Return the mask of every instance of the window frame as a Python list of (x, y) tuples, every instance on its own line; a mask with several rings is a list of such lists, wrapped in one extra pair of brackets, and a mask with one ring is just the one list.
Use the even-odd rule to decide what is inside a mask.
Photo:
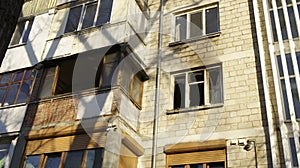
[[(140, 80), (138, 76), (133, 74), (130, 81), (129, 92), (130, 97), (133, 99), (134, 103), (138, 105), (139, 108), (143, 107), (142, 106), (142, 102), (143, 88), (144, 82)], [(136, 81), (139, 85), (139, 100), (137, 100), (133, 97), (132, 93), (133, 95), (133, 83)]]
[[(30, 32), (31, 32), (34, 20), (34, 17), (30, 16), (31, 17), (20, 18), (16, 26), (11, 39), (9, 45), (9, 47), (20, 46), (18, 45), (23, 45), (27, 44), (29, 38)], [(20, 33), (20, 37), (16, 39), (19, 39), (18, 42), (14, 43), (14, 38), (16, 38), (16, 32), (19, 28), (19, 24), (22, 23), (24, 23), (24, 27), (22, 31), (22, 33)]]
[[(288, 29), (289, 27), (287, 27), (286, 22), (284, 15), (283, 6), (279, 0), (278, 2), (276, 2), (277, 6), (277, 9), (279, 17), (278, 20), (279, 18), (282, 39), (283, 41), (288, 40)], [(269, 14), (271, 25), (273, 40), (273, 42), (277, 43), (279, 42), (278, 39), (277, 30), (275, 22), (274, 9), (271, 2), (270, 4), (269, 2)], [(288, 13), (288, 22), (290, 23), (290, 30), (292, 34), (292, 37), (293, 39), (298, 38), (300, 37), (300, 34), (298, 34), (297, 25), (295, 22), (296, 29), (293, 31), (293, 27), (291, 21), (292, 17), (289, 14), (289, 9), (292, 9), (293, 11), (293, 19), (296, 19), (295, 12), (293, 8), (293, 4), (289, 3), (286, 4), (286, 5)], [(296, 2), (299, 14), (300, 16), (300, 1), (298, 1)], [(282, 13), (282, 19), (283, 19), (282, 21), (280, 17)], [(279, 1), (280, 4), (278, 4)], [(296, 33), (295, 35), (293, 34)]]
[[(285, 120), (291, 120), (291, 116), (289, 107), (288, 102), (286, 102), (288, 98), (287, 93), (285, 82), (285, 79), (283, 71), (283, 67), (281, 57), (282, 56), (278, 55), (276, 56), (276, 60), (278, 71), (277, 70), (280, 87), (281, 91), (280, 95), (281, 101), (283, 105), (283, 111)], [(295, 83), (297, 83), (296, 81), (297, 75), (296, 77), (295, 71), (293, 66), (290, 66), (292, 71), (293, 72), (290, 72), (290, 70), (288, 67), (288, 76), (290, 84), (291, 84), (291, 80), (295, 79)], [(291, 89), (292, 95), (294, 107), (294, 110), (296, 119), (299, 119), (300, 117), (300, 110), (297, 110), (297, 108), (295, 102), (294, 97), (293, 92)], [(289, 61), (292, 61), (292, 55), (290, 53), (286, 53), (285, 56), (285, 58), (288, 65), (289, 63), (288, 58), (290, 58), (291, 60)], [(296, 57), (298, 66), (300, 66), (300, 52), (296, 52)], [(298, 93), (298, 95), (294, 96), (298, 98), (299, 101), (300, 96), (299, 87), (297, 87)], [(299, 63), (298, 61), (299, 58)], [(280, 59), (280, 63), (279, 61)], [(291, 74), (289, 73), (293, 73)], [(290, 88), (292, 89), (294, 88)]]
[(70, 152), (79, 151), (83, 151), (83, 155), (81, 159), (82, 159), (81, 163), (80, 168), (84, 168), (85, 165), (88, 157), (88, 151), (94, 150), (96, 152), (98, 149), (100, 153), (101, 151), (102, 158), (98, 158), (94, 157), (94, 163), (95, 161), (95, 160), (100, 161), (102, 162), (101, 164), (101, 166), (103, 162), (103, 158), (105, 150), (104, 148), (93, 148), (89, 149), (74, 150), (58, 152), (48, 153), (37, 154), (29, 155), (25, 155), (23, 159), (22, 166), (23, 167), (25, 168), (26, 162), (27, 157), (32, 156), (40, 156), (39, 165), (38, 163), (38, 168), (44, 168), (45, 166), (49, 155), (59, 153), (61, 154), (60, 159), (59, 168), (61, 168), (65, 167), (65, 165), (67, 158), (67, 154)]
[[(202, 67), (194, 68), (186, 70), (179, 72), (172, 73), (173, 79), (173, 105), (172, 109), (175, 110), (186, 109), (206, 107), (212, 107), (216, 105), (219, 105), (224, 103), (224, 99), (223, 72), (222, 65), (220, 64), (214, 64), (216, 65), (211, 65), (206, 67)], [(220, 73), (220, 84), (219, 84), (221, 88), (220, 93), (220, 102), (215, 103), (211, 103), (210, 96), (210, 85), (209, 81), (210, 77), (209, 77), (208, 73), (210, 69), (218, 69)], [(203, 83), (204, 91), (204, 98), (203, 105), (191, 106), (190, 103), (191, 103), (190, 98), (190, 86), (196, 84), (201, 84), (199, 83)], [(176, 89), (175, 91), (176, 83), (176, 77), (180, 77), (178, 76), (183, 76), (185, 77), (184, 86), (185, 84), (184, 93), (184, 107), (174, 107), (179, 105), (175, 105), (175, 99)], [(195, 72), (201, 72), (199, 71), (203, 72), (203, 81), (194, 81), (190, 82), (189, 79), (189, 75), (194, 73)], [(201, 101), (201, 96), (200, 99)]]
[[(100, 10), (102, 6), (102, 1), (104, 0), (95, 0), (71, 7), (69, 10), (65, 27), (64, 32), (64, 34), (69, 33), (75, 32), (87, 29), (94, 27), (101, 26), (104, 24), (109, 23), (111, 19), (112, 8), (113, 6), (113, 2), (111, 2), (112, 4), (110, 13), (110, 17), (108, 21), (105, 23), (98, 24), (97, 22), (98, 20), (99, 14), (99, 10)], [(76, 7), (81, 7), (80, 18), (79, 16), (77, 28), (74, 30), (70, 30), (72, 31), (67, 30), (69, 18), (70, 13), (73, 8), (78, 8)], [(90, 5), (96, 5), (96, 9), (94, 17), (93, 24), (90, 26), (83, 28), (83, 22), (85, 18), (86, 14), (87, 8)]]
[[(57, 93), (57, 88), (60, 76), (60, 70), (65, 68), (61, 68), (62, 65), (66, 62), (72, 60), (74, 60), (74, 66), (75, 66), (78, 56), (76, 55), (75, 54), (73, 58), (64, 58), (61, 60), (56, 60), (55, 62), (49, 63), (45, 67), (43, 70), (42, 75), (41, 84), (39, 87), (38, 95), (38, 99), (47, 99), (58, 96), (72, 94), (73, 90), (64, 92), (62, 93)], [(112, 62), (107, 62), (107, 57), (110, 57), (111, 54), (118, 54), (121, 52), (118, 50), (112, 50), (114, 51), (109, 51), (105, 54), (100, 62), (96, 75), (95, 83), (94, 87), (87, 88), (76, 90), (75, 89), (76, 93), (79, 92), (90, 90), (90, 89), (105, 90), (111, 89), (112, 86), (116, 84), (116, 82), (117, 82), (115, 78), (114, 73), (110, 74), (111, 79), (109, 79), (111, 83), (108, 85), (104, 85), (103, 82), (103, 74), (105, 66), (112, 65), (113, 65), (114, 69), (113, 73), (118, 66), (121, 60), (121, 55), (116, 56), (116, 59)], [(44, 83), (46, 79), (47, 76), (53, 76), (54, 78), (52, 82), (51, 88), (50, 95), (43, 96), (41, 94), (44, 88)], [(49, 75), (47, 75), (47, 71), (51, 68), (55, 68), (55, 72)], [(72, 71), (73, 72), (74, 68)]]
[[(42, 77), (42, 81), (40, 87), (39, 86), (38, 97), (39, 99), (51, 97), (55, 96), (55, 93), (58, 79), (59, 73), (59, 65), (55, 65), (55, 66), (46, 67), (43, 71)], [(53, 75), (53, 82), (52, 80), (50, 95), (46, 96), (41, 96), (41, 93), (43, 89), (44, 83), (47, 77), (52, 77)], [(55, 72), (50, 74), (47, 74), (47, 72), (50, 68), (54, 68), (55, 70)]]
[[(174, 16), (173, 22), (174, 28), (173, 32), (174, 36), (173, 41), (175, 42), (186, 41), (201, 38), (212, 35), (218, 33), (220, 33), (220, 18), (219, 5), (218, 3), (214, 3), (212, 4), (203, 6), (187, 10), (180, 12), (175, 13)], [(216, 6), (218, 10), (217, 15), (217, 30), (219, 31), (208, 33), (206, 33), (206, 23), (207, 25), (206, 18), (206, 11), (207, 9), (216, 8)], [(200, 28), (201, 32), (202, 30), (201, 35), (192, 37), (190, 36), (191, 32), (191, 24), (193, 24), (191, 20), (191, 15), (194, 14), (202, 12), (202, 27)], [(183, 16), (185, 15), (186, 17), (186, 32), (185, 30), (186, 37), (182, 39), (179, 39), (181, 38), (176, 36), (178, 36), (178, 32), (176, 23), (177, 17)]]
[[(2, 99), (0, 97), (0, 107), (5, 107), (15, 105), (17, 104), (28, 103), (30, 99), (31, 93), (33, 88), (35, 75), (34, 74), (34, 69), (26, 69), (22, 70), (18, 70), (13, 72), (5, 73), (0, 75), (0, 82), (4, 75), (10, 74), (9, 81), (4, 83), (0, 83), (0, 87), (6, 87)], [(24, 83), (29, 82), (27, 81), (31, 81), (28, 92), (26, 100), (18, 103), (19, 102), (17, 102), (21, 92), (22, 87)], [(10, 104), (6, 105), (7, 102), (6, 101), (9, 91), (9, 90), (12, 85), (16, 85), (17, 84), (19, 85), (16, 93), (12, 104)], [(17, 73), (22, 73), (22, 76), (20, 80), (14, 81), (13, 81), (16, 74), (19, 74)], [(28, 71), (31, 71), (31, 75), (33, 75), (33, 76), (30, 77), (25, 79), (26, 75)]]
[[(0, 144), (0, 153), (3, 153), (3, 157), (4, 155), (3, 160), (3, 165), (2, 165), (3, 167), (6, 163), (8, 154), (9, 154), (10, 143), (3, 143), (5, 144)], [(1, 157), (0, 160), (1, 162)], [(1, 167), (1, 163), (0, 165)]]

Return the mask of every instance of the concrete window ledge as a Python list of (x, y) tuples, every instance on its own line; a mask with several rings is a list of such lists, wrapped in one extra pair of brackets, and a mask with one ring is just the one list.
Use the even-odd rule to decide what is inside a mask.
[(200, 106), (185, 108), (177, 109), (167, 110), (166, 114), (168, 115), (181, 113), (192, 112), (204, 110), (216, 108), (220, 108), (224, 107), (224, 104), (222, 103), (218, 104), (208, 105)]

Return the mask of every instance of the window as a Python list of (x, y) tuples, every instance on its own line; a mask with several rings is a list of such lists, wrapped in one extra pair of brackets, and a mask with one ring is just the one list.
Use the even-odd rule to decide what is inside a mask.
[(174, 89), (174, 109), (191, 107), (222, 103), (223, 101), (222, 78), (222, 73), (221, 66), (212, 66), (206, 69), (202, 68), (199, 68), (189, 71), (179, 73), (174, 75), (175, 80)]
[[(226, 145), (226, 141), (224, 140), (215, 140), (211, 141), (203, 142), (185, 143), (181, 143), (173, 145), (169, 145), (165, 146), (165, 152), (167, 156), (166, 158), (167, 160), (167, 167), (170, 168), (225, 168), (226, 166), (226, 150), (225, 152)], [(185, 147), (188, 146), (188, 148)]]
[(120, 69), (120, 77), (121, 79), (120, 84), (124, 90), (128, 92), (128, 94), (136, 104), (140, 107), (141, 107), (142, 103), (143, 85), (144, 81), (148, 80), (148, 76), (145, 74), (143, 70), (141, 70), (142, 68), (137, 65), (139, 63), (136, 63), (128, 59), (126, 59), (126, 61), (121, 62), (121, 65), (119, 65)]
[[(292, 61), (291, 54), (286, 54), (286, 59), (288, 71), (288, 73), (290, 81), (292, 95), (294, 107), (295, 115), (296, 113), (296, 118), (300, 118), (300, 106), (299, 95), (298, 90), (299, 86), (297, 87), (293, 65)], [(288, 101), (287, 92), (285, 84), (283, 69), (282, 61), (280, 56), (277, 56), (277, 60), (279, 72), (281, 86), (282, 92), (282, 98), (285, 112), (286, 116), (286, 119), (289, 120), (291, 119), (290, 116), (289, 102)], [(297, 52), (296, 54), (297, 58), (297, 62), (299, 70), (300, 72), (300, 52)]]
[(219, 10), (218, 5), (216, 5), (212, 6), (206, 7), (196, 11), (192, 11), (182, 14), (177, 15), (175, 18), (175, 41), (180, 41), (196, 37), (200, 37), (208, 34), (215, 33), (220, 31), (219, 20)]
[(38, 168), (41, 158), (41, 155), (30, 155), (32, 156), (27, 156), (27, 157), (24, 164), (24, 168)]
[[(288, 19), (289, 24), (290, 22), (291, 30), (287, 30), (289, 29), (286, 25), (283, 9), (281, 2), (277, 0), (276, 5), (277, 3), (277, 9), (279, 17), (279, 20), (282, 38), (284, 40), (288, 39), (288, 36), (287, 31), (291, 31), (292, 33), (292, 37), (295, 38), (299, 36), (298, 33), (297, 28), (296, 19), (293, 7), (291, 1), (287, 1), (287, 6), (289, 21)], [(274, 14), (274, 10), (272, 6), (272, 4), (270, 4), (270, 14), (272, 29), (274, 41), (277, 42), (278, 40), (278, 36), (277, 36), (275, 20)], [(300, 1), (297, 1), (298, 6), (297, 4), (299, 14), (300, 16)]]
[[(58, 60), (51, 66), (46, 67), (44, 71), (44, 78), (41, 86), (39, 92), (39, 98), (48, 97), (61, 94), (70, 93), (73, 91), (76, 91), (93, 88), (110, 88), (112, 84), (115, 84), (114, 74), (117, 66), (120, 60), (120, 51), (111, 51), (115, 49), (114, 48), (106, 54), (103, 58), (100, 64), (95, 67), (85, 67), (87, 68), (76, 73), (77, 77), (83, 80), (73, 80), (73, 71), (76, 70), (75, 67), (77, 56), (71, 58), (67, 58)], [(91, 71), (97, 71), (95, 79), (92, 86), (90, 82), (86, 82), (90, 80), (90, 78), (88, 75), (83, 73), (87, 72), (94, 73)], [(91, 61), (96, 58), (92, 57), (95, 56), (88, 57), (90, 56), (87, 54), (82, 55), (88, 59), (91, 58), (90, 62)], [(95, 55), (97, 57), (102, 54), (97, 54), (99, 55)], [(74, 81), (77, 84), (73, 84)], [(89, 78), (85, 80), (84, 78)]]
[(130, 85), (130, 89), (129, 93), (130, 95), (133, 99), (134, 100), (141, 106), (142, 100), (143, 87), (143, 83), (137, 76), (133, 76), (135, 77), (132, 77)]
[(10, 44), (10, 46), (21, 44), (23, 44), (27, 42), (29, 35), (30, 32), (32, 27), (33, 22), (33, 18), (29, 18), (31, 19), (23, 19), (23, 20), (18, 22), (13, 35)]
[(10, 145), (10, 142), (1, 142), (0, 147), (0, 168), (4, 168), (6, 160)]
[(224, 162), (217, 162), (213, 163), (207, 163), (195, 164), (191, 164), (179, 165), (171, 166), (168, 168), (225, 168), (225, 166)]
[(291, 148), (292, 163), (293, 167), (298, 167), (298, 163), (297, 154), (296, 147), (295, 143), (294, 138), (289, 138), (290, 150)]
[(72, 83), (73, 71), (76, 59), (77, 58), (73, 58), (71, 59), (61, 60), (57, 62), (54, 66), (46, 67), (44, 71), (44, 77), (41, 88), (40, 87), (39, 96), (40, 98), (52, 96), (60, 94), (72, 92)]
[(86, 150), (82, 150), (54, 153), (35, 155), (30, 155), (26, 156), (26, 158), (24, 162), (24, 168), (61, 168), (59, 167), (66, 168), (100, 168), (102, 167), (102, 163), (104, 151), (103, 149), (90, 149)]
[(5, 106), (10, 105), (21, 103), (28, 101), (32, 87), (33, 80), (34, 78), (34, 74), (32, 69), (26, 69), (28, 70), (23, 70), (14, 72), (12, 73), (8, 73), (0, 75), (0, 94), (1, 106)]
[(100, 0), (93, 2), (74, 7), (70, 9), (66, 26), (65, 31), (65, 33), (72, 32), (91, 27), (95, 26), (99, 26), (104, 24), (110, 21), (110, 19), (112, 7), (113, 0)]

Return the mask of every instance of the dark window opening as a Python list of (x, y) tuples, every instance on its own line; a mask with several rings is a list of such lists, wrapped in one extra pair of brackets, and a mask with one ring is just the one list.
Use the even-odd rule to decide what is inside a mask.
[(83, 29), (89, 28), (90, 27), (102, 25), (109, 22), (110, 20), (112, 8), (113, 0), (98, 0), (100, 1), (85, 4), (71, 8), (69, 12), (68, 18), (65, 29), (65, 33), (77, 31)]
[(207, 105), (212, 104), (216, 104), (223, 103), (223, 98), (222, 73), (220, 65), (218, 66), (209, 68), (191, 71), (186, 72), (175, 76), (174, 91), (174, 109), (182, 108), (186, 108), (190, 107)]
[(26, 43), (28, 39), (32, 26), (33, 22), (33, 18), (29, 19), (23, 20), (19, 22), (18, 23), (16, 27), (10, 43), (11, 46), (14, 45)]

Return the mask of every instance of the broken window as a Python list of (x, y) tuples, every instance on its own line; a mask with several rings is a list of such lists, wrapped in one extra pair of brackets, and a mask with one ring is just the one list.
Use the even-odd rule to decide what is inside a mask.
[(91, 27), (96, 26), (100, 26), (104, 24), (109, 22), (110, 20), (111, 13), (113, 0), (99, 0), (92, 2), (86, 3), (82, 5), (74, 7), (70, 9), (66, 26), (65, 31), (65, 33), (72, 32)]
[[(120, 52), (113, 49), (106, 53), (100, 62), (100, 64), (95, 67), (84, 67), (87, 69), (83, 69), (77, 72), (76, 76), (73, 76), (78, 56), (75, 56), (70, 58), (66, 58), (59, 60), (54, 61), (51, 65), (46, 65), (44, 72), (44, 76), (42, 84), (40, 88), (39, 94), (39, 98), (48, 97), (61, 94), (70, 93), (73, 91), (78, 91), (93, 88), (109, 88), (115, 84), (116, 69), (120, 60)], [(89, 83), (87, 77), (92, 78), (88, 74), (84, 74), (84, 72), (90, 72), (96, 71), (93, 84)], [(90, 58), (87, 54), (82, 54), (81, 56)], [(73, 80), (73, 77), (82, 78), (82, 79)], [(97, 53), (99, 54), (94, 56), (101, 57), (101, 53)]]
[(205, 69), (200, 68), (195, 70), (188, 71), (174, 75), (175, 79), (174, 88), (174, 109), (191, 107), (222, 103), (223, 101), (222, 77), (221, 66), (213, 66)]

